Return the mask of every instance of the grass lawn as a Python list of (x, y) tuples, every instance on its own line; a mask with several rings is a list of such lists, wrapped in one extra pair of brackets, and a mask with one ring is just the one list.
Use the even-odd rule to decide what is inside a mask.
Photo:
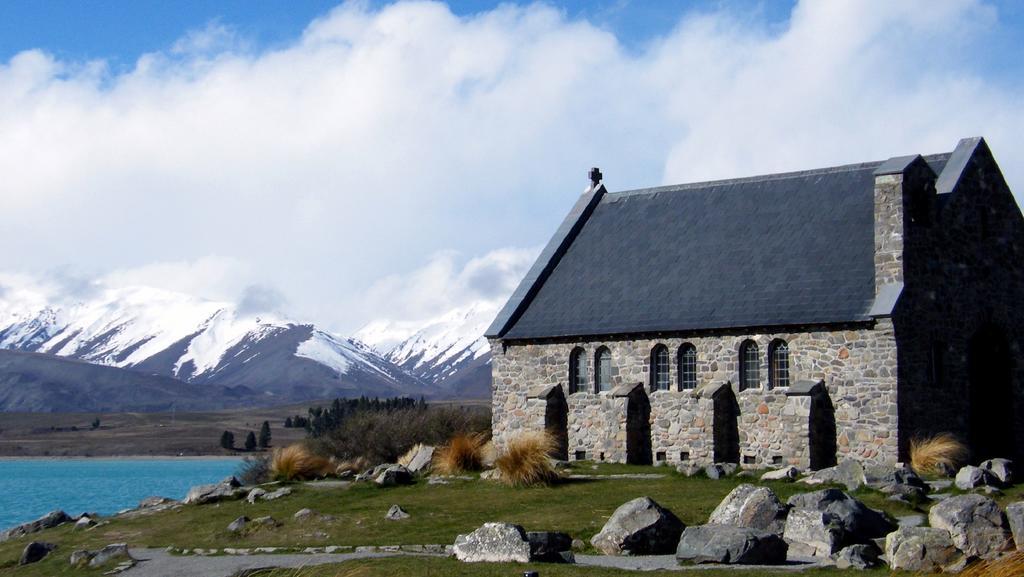
[[(490, 520), (521, 524), (528, 530), (558, 530), (585, 541), (598, 532), (615, 508), (631, 498), (647, 495), (677, 514), (687, 524), (702, 524), (725, 495), (736, 486), (751, 479), (736, 477), (720, 480), (684, 477), (667, 468), (602, 465), (595, 470), (588, 465), (577, 466), (574, 472), (593, 474), (636, 473), (664, 473), (661, 479), (585, 479), (568, 481), (549, 488), (512, 489), (493, 482), (455, 480), (448, 485), (429, 485), (423, 481), (411, 486), (384, 489), (363, 483), (344, 488), (317, 488), (295, 484), (292, 496), (253, 505), (240, 501), (182, 508), (135, 519), (112, 519), (109, 524), (86, 531), (74, 531), (67, 525), (0, 545), (0, 575), (89, 575), (86, 571), (71, 571), (66, 559), (76, 549), (97, 549), (109, 543), (126, 542), (135, 547), (246, 548), (261, 546), (296, 547), (346, 545), (452, 544), (457, 534), (469, 532)], [(398, 574), (407, 565), (437, 567), (440, 575), (515, 575), (521, 572), (487, 566), (453, 564), (445, 560), (393, 559), (347, 563), (334, 569), (341, 572), (359, 570), (359, 575)], [(270, 514), (284, 525), (238, 537), (226, 530), (227, 524), (243, 514), (251, 518)], [(45, 561), (28, 567), (15, 567), (23, 546), (31, 539), (55, 542), (60, 548)], [(922, 513), (871, 490), (860, 490), (854, 494), (867, 504), (895, 516)], [(794, 493), (815, 490), (802, 483), (768, 483), (784, 500)], [(296, 521), (291, 516), (304, 507), (335, 518), (329, 521)], [(586, 569), (544, 567), (542, 575), (601, 575)], [(386, 521), (383, 516), (392, 504), (402, 505), (412, 516), (406, 521)], [(1023, 499), (1019, 485), (1000, 498), (1001, 504)], [(395, 573), (378, 572), (377, 566), (394, 568)], [(325, 568), (312, 575), (334, 575)], [(843, 575), (835, 571), (821, 574)]]

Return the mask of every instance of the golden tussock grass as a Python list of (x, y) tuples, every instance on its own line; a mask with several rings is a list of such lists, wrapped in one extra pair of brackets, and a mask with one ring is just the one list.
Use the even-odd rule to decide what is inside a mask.
[(995, 560), (977, 562), (970, 565), (961, 573), (961, 577), (1019, 577), (1024, 576), (1024, 551), (1016, 551)]
[(510, 440), (505, 448), (495, 461), (495, 465), (501, 474), (500, 478), (502, 482), (508, 485), (517, 487), (543, 485), (549, 484), (558, 479), (558, 475), (554, 468), (549, 455), (555, 447), (555, 440), (548, 432), (534, 431), (520, 434)]
[(371, 467), (370, 461), (364, 457), (360, 456), (354, 458), (342, 460), (332, 460), (333, 470), (336, 475), (342, 475), (348, 473), (359, 474)]
[(433, 470), (444, 475), (452, 475), (481, 470), (483, 468), (484, 450), (487, 440), (484, 434), (480, 433), (459, 434), (452, 437), (447, 444), (436, 451), (433, 461)]
[(321, 477), (332, 472), (331, 464), (329, 460), (314, 454), (301, 444), (294, 444), (287, 447), (275, 450), (271, 459), (270, 470), (270, 475), (273, 479), (281, 481), (288, 481), (310, 479)]
[(965, 461), (967, 454), (967, 447), (954, 436), (948, 433), (942, 433), (932, 436), (912, 439), (910, 445), (910, 459), (913, 470), (919, 474), (935, 474), (939, 472), (939, 468), (942, 464), (956, 469)]

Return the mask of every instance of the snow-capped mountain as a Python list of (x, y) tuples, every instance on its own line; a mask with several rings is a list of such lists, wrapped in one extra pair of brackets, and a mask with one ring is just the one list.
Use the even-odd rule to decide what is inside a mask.
[(428, 393), (423, 383), (359, 342), (333, 335), (308, 324), (295, 323), (276, 313), (242, 311), (233, 303), (210, 301), (188, 295), (147, 287), (112, 288), (93, 285), (85, 296), (58, 299), (43, 286), (0, 277), (0, 349), (46, 354), (177, 379), (187, 383), (251, 389), (254, 402), (271, 402), (358, 395), (385, 396)]
[(455, 309), (439, 317), (423, 323), (399, 323), (380, 321), (370, 323), (356, 333), (354, 339), (363, 342), (381, 354), (388, 360), (419, 378), (440, 388), (453, 397), (485, 398), (490, 394), (491, 374), (491, 355), (489, 346), (483, 334), (500, 309), (501, 303), (493, 301), (478, 301), (468, 306)]

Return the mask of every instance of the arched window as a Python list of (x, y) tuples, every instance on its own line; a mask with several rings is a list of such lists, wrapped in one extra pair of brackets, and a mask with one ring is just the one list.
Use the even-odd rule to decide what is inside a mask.
[(587, 390), (587, 378), (588, 374), (587, 365), (587, 359), (584, 349), (577, 347), (572, 350), (569, 360), (569, 392), (570, 394)]
[(670, 358), (668, 348), (662, 344), (658, 344), (652, 349), (650, 361), (650, 391), (668, 391), (670, 388)]
[(740, 377), (739, 390), (744, 390), (760, 387), (759, 374), (759, 352), (757, 344), (751, 340), (746, 340), (741, 344), (739, 353), (740, 369)]
[(786, 341), (779, 339), (775, 339), (769, 347), (769, 388), (782, 387), (788, 387), (790, 383), (789, 349)]
[(679, 348), (678, 358), (679, 386), (680, 390), (688, 390), (695, 389), (697, 385), (697, 379), (696, 360), (697, 356), (695, 347), (689, 343), (685, 343)]
[(597, 351), (595, 357), (595, 386), (596, 392), (606, 392), (611, 390), (611, 353), (607, 347), (600, 347)]

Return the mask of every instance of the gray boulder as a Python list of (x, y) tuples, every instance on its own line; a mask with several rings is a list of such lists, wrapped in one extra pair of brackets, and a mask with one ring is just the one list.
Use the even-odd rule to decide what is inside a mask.
[(87, 550), (76, 550), (71, 555), (69, 559), (69, 563), (72, 567), (79, 568), (86, 566), (93, 556), (93, 553)]
[(389, 520), (396, 521), (407, 519), (410, 517), (409, 513), (404, 510), (403, 508), (396, 504), (391, 506), (385, 516), (385, 519)]
[(837, 518), (845, 533), (845, 544), (866, 543), (885, 536), (896, 529), (896, 524), (888, 519), (883, 513), (873, 510), (856, 499), (837, 489), (826, 489), (813, 492), (794, 495), (786, 502), (794, 508), (812, 509), (832, 514)]
[(905, 466), (892, 467), (882, 466), (874, 466), (865, 468), (866, 482), (868, 486), (888, 494), (900, 497), (910, 501), (923, 499), (930, 488), (924, 480), (909, 468)]
[(796, 480), (800, 472), (798, 468), (794, 466), (789, 466), (773, 470), (765, 473), (759, 478), (763, 481), (792, 481)]
[(53, 543), (32, 541), (26, 545), (19, 560), (19, 565), (26, 565), (38, 562), (48, 556), (50, 552), (58, 547)]
[(55, 510), (33, 521), (16, 526), (0, 533), (0, 542), (4, 542), (11, 539), (20, 537), (54, 527), (75, 520), (63, 511), (59, 510)]
[(191, 488), (183, 502), (186, 504), (205, 504), (212, 503), (224, 500), (231, 500), (240, 498), (246, 493), (245, 490), (240, 488), (241, 485), (235, 477), (230, 477), (218, 483), (196, 486)]
[(999, 485), (1004, 487), (1012, 485), (1014, 481), (1013, 468), (1013, 464), (1011, 460), (1001, 458), (987, 460), (981, 463), (978, 467), (986, 471), (997, 481)]
[(123, 543), (111, 544), (106, 546), (92, 554), (87, 566), (93, 568), (100, 567), (112, 561), (122, 560), (135, 561), (129, 553), (127, 544)]
[(1012, 536), (1018, 551), (1024, 551), (1024, 501), (1008, 504), (1005, 513)]
[(846, 533), (842, 523), (836, 515), (815, 509), (801, 508), (796, 508), (790, 511), (785, 523), (783, 537), (788, 544), (792, 553), (797, 555), (827, 558), (840, 551), (846, 542)]
[(83, 515), (74, 523), (74, 530), (84, 530), (93, 527), (98, 523), (89, 516)]
[(846, 486), (848, 490), (854, 490), (866, 484), (867, 480), (864, 468), (859, 462), (851, 459), (846, 459), (835, 466), (821, 469), (812, 473), (803, 479), (802, 482), (813, 485), (818, 484), (837, 484)]
[(267, 494), (267, 490), (257, 487), (250, 490), (246, 497), (246, 501), (251, 504), (254, 504), (258, 499)]
[(759, 487), (748, 484), (738, 486), (726, 496), (711, 514), (707, 524), (729, 525), (754, 528), (778, 534), (782, 533), (788, 508), (780, 502), (775, 492), (766, 487)]
[(430, 467), (435, 450), (434, 446), (420, 445), (418, 449), (406, 467), (413, 474), (425, 471)]
[(239, 533), (243, 531), (250, 520), (247, 516), (242, 516), (237, 518), (228, 525), (227, 530), (234, 533)]
[(636, 555), (667, 554), (673, 551), (685, 526), (672, 512), (662, 507), (648, 497), (638, 497), (618, 507), (600, 532), (591, 539), (591, 544), (606, 555)]
[(676, 558), (680, 561), (700, 563), (749, 564), (768, 565), (785, 563), (788, 546), (782, 538), (775, 534), (747, 527), (736, 527), (724, 525), (703, 525), (690, 527), (683, 531), (676, 550)]
[(988, 471), (975, 466), (967, 465), (960, 469), (955, 478), (955, 484), (957, 488), (966, 491), (985, 486), (990, 486), (997, 482), (994, 476)]
[(270, 516), (262, 516), (251, 520), (252, 525), (258, 528), (275, 528), (281, 525), (277, 520)]
[(554, 563), (574, 563), (574, 556), (572, 551), (573, 539), (567, 534), (559, 532), (539, 531), (526, 533), (530, 548), (530, 556), (532, 561)]
[(301, 521), (305, 521), (310, 520), (317, 517), (317, 513), (311, 509), (307, 508), (303, 508), (293, 514), (293, 519)]
[(399, 485), (412, 484), (414, 481), (413, 476), (407, 468), (401, 465), (391, 465), (379, 473), (375, 478), (375, 482), (378, 486), (387, 487)]
[(697, 474), (704, 470), (701, 466), (695, 463), (689, 462), (678, 464), (675, 470), (679, 473), (687, 477), (692, 477)]
[(853, 568), (856, 569), (872, 569), (881, 565), (880, 556), (881, 552), (876, 544), (871, 543), (869, 544), (858, 544), (845, 547), (833, 556), (837, 569), (844, 569)]
[(141, 500), (139, 503), (138, 508), (143, 509), (159, 507), (176, 503), (175, 500), (159, 496), (151, 496)]
[(275, 500), (281, 498), (288, 496), (292, 494), (292, 489), (288, 487), (283, 487), (270, 492), (268, 492), (258, 497), (260, 500), (269, 501)]
[(948, 531), (955, 546), (969, 557), (978, 557), (984, 559), (992, 559), (1011, 548), (1011, 538), (1004, 515), (994, 500), (981, 495), (969, 494), (952, 497), (933, 506), (929, 512), (929, 522), (932, 527)]
[(948, 531), (929, 527), (915, 527), (913, 528), (901, 528), (887, 536), (885, 542), (885, 552), (890, 568), (894, 570), (900, 569), (913, 572), (929, 573), (941, 571), (945, 567), (954, 565), (962, 556), (953, 543)]
[(734, 463), (715, 463), (705, 467), (704, 472), (709, 479), (720, 479), (726, 477), (735, 473), (738, 468), (738, 465)]
[(453, 553), (458, 560), (465, 562), (518, 562), (525, 563), (530, 561), (530, 545), (524, 530), (521, 526), (504, 523), (487, 523), (471, 533), (457, 536), (453, 549)]

